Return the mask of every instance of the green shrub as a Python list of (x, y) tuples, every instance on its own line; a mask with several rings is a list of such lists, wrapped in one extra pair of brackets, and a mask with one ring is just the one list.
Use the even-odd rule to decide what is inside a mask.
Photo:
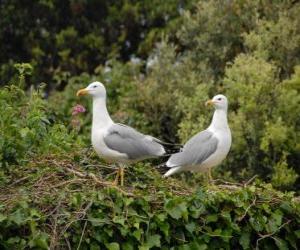
[[(65, 170), (72, 168), (77, 171), (85, 171), (77, 162), (48, 157), (31, 163), (28, 168), (23, 168), (18, 178), (27, 177), (22, 183), (6, 188), (9, 196), (0, 196), (1, 201), (10, 206), (0, 207), (0, 245), (2, 249), (23, 248), (30, 248), (45, 249), (49, 248), (110, 249), (251, 249), (257, 247), (261, 249), (297, 249), (300, 237), (300, 203), (293, 199), (293, 193), (281, 193), (272, 189), (270, 185), (260, 184), (245, 187), (235, 186), (219, 187), (221, 189), (199, 188), (195, 191), (180, 181), (165, 181), (150, 168), (146, 169), (140, 166), (131, 169), (126, 179), (130, 187), (121, 190), (117, 188), (104, 188), (92, 179), (85, 177), (77, 177)], [(99, 164), (95, 169), (88, 169), (99, 177), (98, 171), (102, 169)], [(20, 191), (22, 195), (22, 201), (18, 200)], [(27, 172), (34, 170), (34, 174)], [(127, 191), (131, 194), (123, 194)]]
[(4, 28), (0, 30), (0, 36), (2, 47), (0, 54), (0, 70), (1, 86), (6, 85), (13, 75), (9, 69), (10, 65), (25, 60), (35, 67), (35, 72), (28, 83), (48, 82), (50, 91), (56, 87), (61, 88), (60, 83), (55, 81), (55, 75), (77, 75), (85, 72), (92, 73), (100, 65), (113, 58), (117, 58), (126, 62), (134, 55), (146, 58), (163, 32), (175, 33), (177, 28), (176, 24), (180, 22), (180, 9), (190, 9), (195, 0), (180, 1), (174, 0), (163, 1), (157, 0), (146, 0), (142, 2), (134, 0), (100, 1), (67, 1), (63, 3), (55, 0), (43, 0), (32, 2), (31, 6), (25, 2), (13, 0), (2, 2), (0, 26)]
[(1, 134), (0, 147), (0, 169), (8, 169), (10, 164), (17, 164), (26, 158), (31, 157), (36, 154), (48, 154), (49, 152), (62, 151), (66, 151), (73, 147), (76, 143), (74, 141), (74, 133), (66, 128), (63, 124), (60, 123), (52, 124), (50, 120), (51, 116), (51, 110), (49, 110), (47, 101), (42, 99), (43, 88), (42, 87), (36, 90), (31, 89), (28, 94), (15, 85), (14, 84), (0, 89), (0, 103), (1, 107), (0, 114), (1, 118), (0, 129)]

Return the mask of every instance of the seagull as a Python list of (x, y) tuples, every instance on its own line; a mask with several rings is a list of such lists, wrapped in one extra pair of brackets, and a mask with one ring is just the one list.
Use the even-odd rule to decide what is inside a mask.
[(183, 147), (182, 151), (171, 155), (165, 165), (166, 167), (171, 168), (164, 174), (164, 178), (180, 172), (185, 171), (199, 172), (203, 172), (208, 171), (209, 179), (212, 180), (211, 173), (211, 168), (220, 164), (226, 157), (230, 149), (232, 140), (230, 129), (228, 125), (227, 117), (228, 99), (223, 95), (219, 94), (206, 102), (206, 105), (213, 105), (215, 109), (211, 124), (207, 129), (194, 135), (191, 139), (189, 139)]
[(104, 85), (100, 82), (96, 81), (91, 83), (85, 88), (78, 91), (76, 95), (78, 96), (87, 95), (91, 95), (93, 99), (93, 111), (92, 124), (91, 139), (93, 147), (97, 154), (106, 161), (119, 164), (119, 169), (115, 180), (112, 184), (117, 185), (120, 176), (122, 187), (124, 184), (124, 166), (127, 164), (132, 163), (146, 159), (170, 155), (170, 153), (178, 152), (175, 145), (167, 143), (149, 135), (145, 135), (130, 127), (125, 125), (113, 122), (108, 112), (106, 104), (106, 90)]

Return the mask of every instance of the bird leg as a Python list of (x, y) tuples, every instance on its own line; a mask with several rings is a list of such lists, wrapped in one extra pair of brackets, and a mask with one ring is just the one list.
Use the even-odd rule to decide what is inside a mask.
[(211, 172), (211, 168), (209, 168), (207, 172), (208, 176), (209, 183), (212, 183), (213, 181), (213, 180)]
[(208, 182), (211, 186), (215, 186), (215, 182), (212, 176), (212, 168), (209, 168), (207, 171), (208, 178)]
[(123, 186), (124, 186), (124, 167), (125, 166), (121, 165), (120, 170), (120, 177), (121, 181), (120, 185)]
[(118, 181), (120, 176), (121, 168), (119, 167), (117, 171), (117, 173), (115, 179), (112, 184), (115, 186), (116, 186), (118, 185)]

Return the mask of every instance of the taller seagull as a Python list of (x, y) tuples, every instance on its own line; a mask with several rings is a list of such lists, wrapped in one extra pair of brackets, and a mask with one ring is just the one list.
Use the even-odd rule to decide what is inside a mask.
[(211, 168), (221, 163), (227, 155), (230, 149), (232, 140), (230, 128), (229, 129), (227, 118), (228, 101), (225, 96), (220, 94), (215, 96), (210, 100), (206, 102), (206, 105), (214, 105), (215, 110), (211, 124), (207, 129), (193, 136), (183, 147), (182, 151), (171, 156), (164, 166), (171, 168), (163, 175), (166, 177), (184, 171), (193, 171), (191, 172), (207, 171), (211, 180)]
[(80, 96), (88, 94), (93, 97), (93, 107), (92, 130), (91, 138), (93, 147), (99, 156), (110, 162), (117, 163), (120, 165), (114, 184), (117, 184), (120, 175), (121, 181), (121, 186), (123, 186), (124, 180), (124, 164), (136, 162), (141, 160), (163, 156), (174, 150), (176, 146), (162, 141), (149, 135), (145, 135), (130, 127), (125, 125), (113, 122), (107, 110), (106, 103), (106, 90), (103, 84), (99, 82), (93, 82), (85, 88), (78, 91), (76, 96)]

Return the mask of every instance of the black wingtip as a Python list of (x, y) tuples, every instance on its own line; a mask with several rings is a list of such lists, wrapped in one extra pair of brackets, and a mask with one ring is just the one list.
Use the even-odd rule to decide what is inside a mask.
[(169, 167), (167, 167), (166, 162), (163, 163), (156, 166), (155, 167), (160, 174), (164, 175), (169, 169)]
[(181, 151), (182, 147), (181, 145), (179, 146), (175, 145), (171, 145), (165, 146), (167, 145), (161, 145), (164, 147), (166, 154), (164, 155), (171, 155), (177, 153)]
[(167, 156), (180, 152), (183, 146), (184, 145), (178, 144), (174, 144), (165, 142), (158, 140), (156, 141), (163, 146), (166, 153), (165, 156)]

